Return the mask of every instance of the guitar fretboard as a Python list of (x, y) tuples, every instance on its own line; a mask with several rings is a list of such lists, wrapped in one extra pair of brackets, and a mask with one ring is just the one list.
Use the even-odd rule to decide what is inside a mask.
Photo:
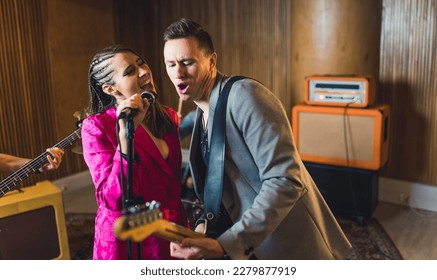
[[(44, 165), (48, 163), (47, 155), (52, 155), (46, 151), (37, 157), (31, 160), (0, 182), (0, 198), (9, 191), (13, 190), (15, 188), (22, 182), (31, 175), (38, 173), (40, 168)], [(81, 138), (81, 133), (80, 135), (81, 128), (78, 129), (55, 145), (53, 147), (64, 149), (72, 145), (74, 141)]]

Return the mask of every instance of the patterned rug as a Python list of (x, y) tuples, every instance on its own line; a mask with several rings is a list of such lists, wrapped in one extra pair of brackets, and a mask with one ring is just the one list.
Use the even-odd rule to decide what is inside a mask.
[(70, 256), (72, 260), (88, 260), (92, 259), (93, 244), (94, 236), (94, 222), (95, 214), (83, 213), (66, 213), (66, 223), (68, 238), (69, 240)]
[(367, 220), (361, 225), (354, 220), (341, 218), (336, 218), (352, 245), (353, 249), (349, 256), (345, 259), (354, 260), (402, 260), (403, 258), (391, 239), (376, 219), (372, 218)]
[[(401, 255), (387, 234), (376, 219), (368, 219), (362, 226), (353, 220), (338, 218), (339, 223), (352, 244), (353, 250), (347, 259), (352, 260), (399, 260), (403, 259)], [(70, 213), (66, 215), (67, 230), (69, 241), (71, 260), (87, 260), (92, 259), (92, 252), (94, 232), (94, 214)]]

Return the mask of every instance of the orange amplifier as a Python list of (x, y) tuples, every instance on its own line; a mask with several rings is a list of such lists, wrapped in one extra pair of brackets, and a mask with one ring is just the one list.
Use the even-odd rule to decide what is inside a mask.
[(375, 97), (375, 80), (369, 77), (345, 76), (330, 76), (328, 75), (324, 76), (320, 75), (318, 76), (309, 76), (305, 78), (305, 100), (306, 104), (313, 105), (339, 106), (344, 107), (366, 107), (374, 103)]
[(367, 109), (359, 108), (349, 108), (318, 106), (313, 106), (301, 104), (292, 107), (292, 126), (297, 148), (301, 156), (302, 160), (310, 162), (358, 168), (372, 170), (376, 170), (383, 166), (386, 162), (388, 157), (389, 131), (389, 117), (390, 109), (388, 105), (376, 105)]

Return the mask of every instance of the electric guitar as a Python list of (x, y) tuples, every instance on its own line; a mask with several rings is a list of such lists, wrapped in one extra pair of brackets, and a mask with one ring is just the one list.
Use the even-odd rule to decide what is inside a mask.
[(121, 216), (115, 221), (113, 229), (116, 237), (121, 240), (130, 240), (136, 242), (142, 241), (151, 235), (153, 235), (169, 241), (176, 242), (181, 241), (182, 239), (187, 237), (194, 238), (206, 237), (206, 235), (202, 233), (196, 232), (167, 220), (163, 219), (163, 214), (159, 208), (159, 203), (153, 201), (153, 202), (144, 204), (146, 205), (139, 212)]
[[(8, 176), (0, 182), (0, 198), (10, 191), (16, 188), (22, 182), (31, 175), (39, 173), (39, 169), (43, 166), (48, 163), (47, 155), (52, 155), (46, 151), (37, 157), (31, 160), (25, 164), (17, 170)], [(64, 149), (70, 146), (75, 141), (81, 137), (81, 130), (80, 123), (78, 123), (79, 128), (58, 143), (53, 146), (59, 148)]]

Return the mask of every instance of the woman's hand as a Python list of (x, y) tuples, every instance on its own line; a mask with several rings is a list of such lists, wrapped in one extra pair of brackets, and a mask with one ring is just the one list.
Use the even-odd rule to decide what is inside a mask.
[[(133, 119), (134, 129), (135, 129), (141, 124), (145, 117), (145, 115), (150, 105), (150, 104), (146, 98), (142, 99), (139, 94), (134, 94), (128, 98), (121, 101), (118, 104), (116, 114), (118, 119), (122, 113), (126, 110), (130, 110), (130, 114), (134, 110), (136, 110), (136, 113)], [(122, 153), (127, 154), (127, 150), (126, 127), (126, 118), (120, 118), (119, 121), (120, 128), (119, 131), (120, 144)]]
[[(135, 111), (136, 109), (136, 114), (133, 119), (135, 129), (142, 122), (148, 109), (150, 105), (147, 99), (145, 97), (143, 100), (139, 94), (135, 94), (130, 97), (121, 101), (118, 105), (116, 113), (118, 118), (125, 110), (130, 110), (131, 115), (134, 109)], [(124, 122), (122, 123), (125, 123), (125, 118), (123, 118)]]

